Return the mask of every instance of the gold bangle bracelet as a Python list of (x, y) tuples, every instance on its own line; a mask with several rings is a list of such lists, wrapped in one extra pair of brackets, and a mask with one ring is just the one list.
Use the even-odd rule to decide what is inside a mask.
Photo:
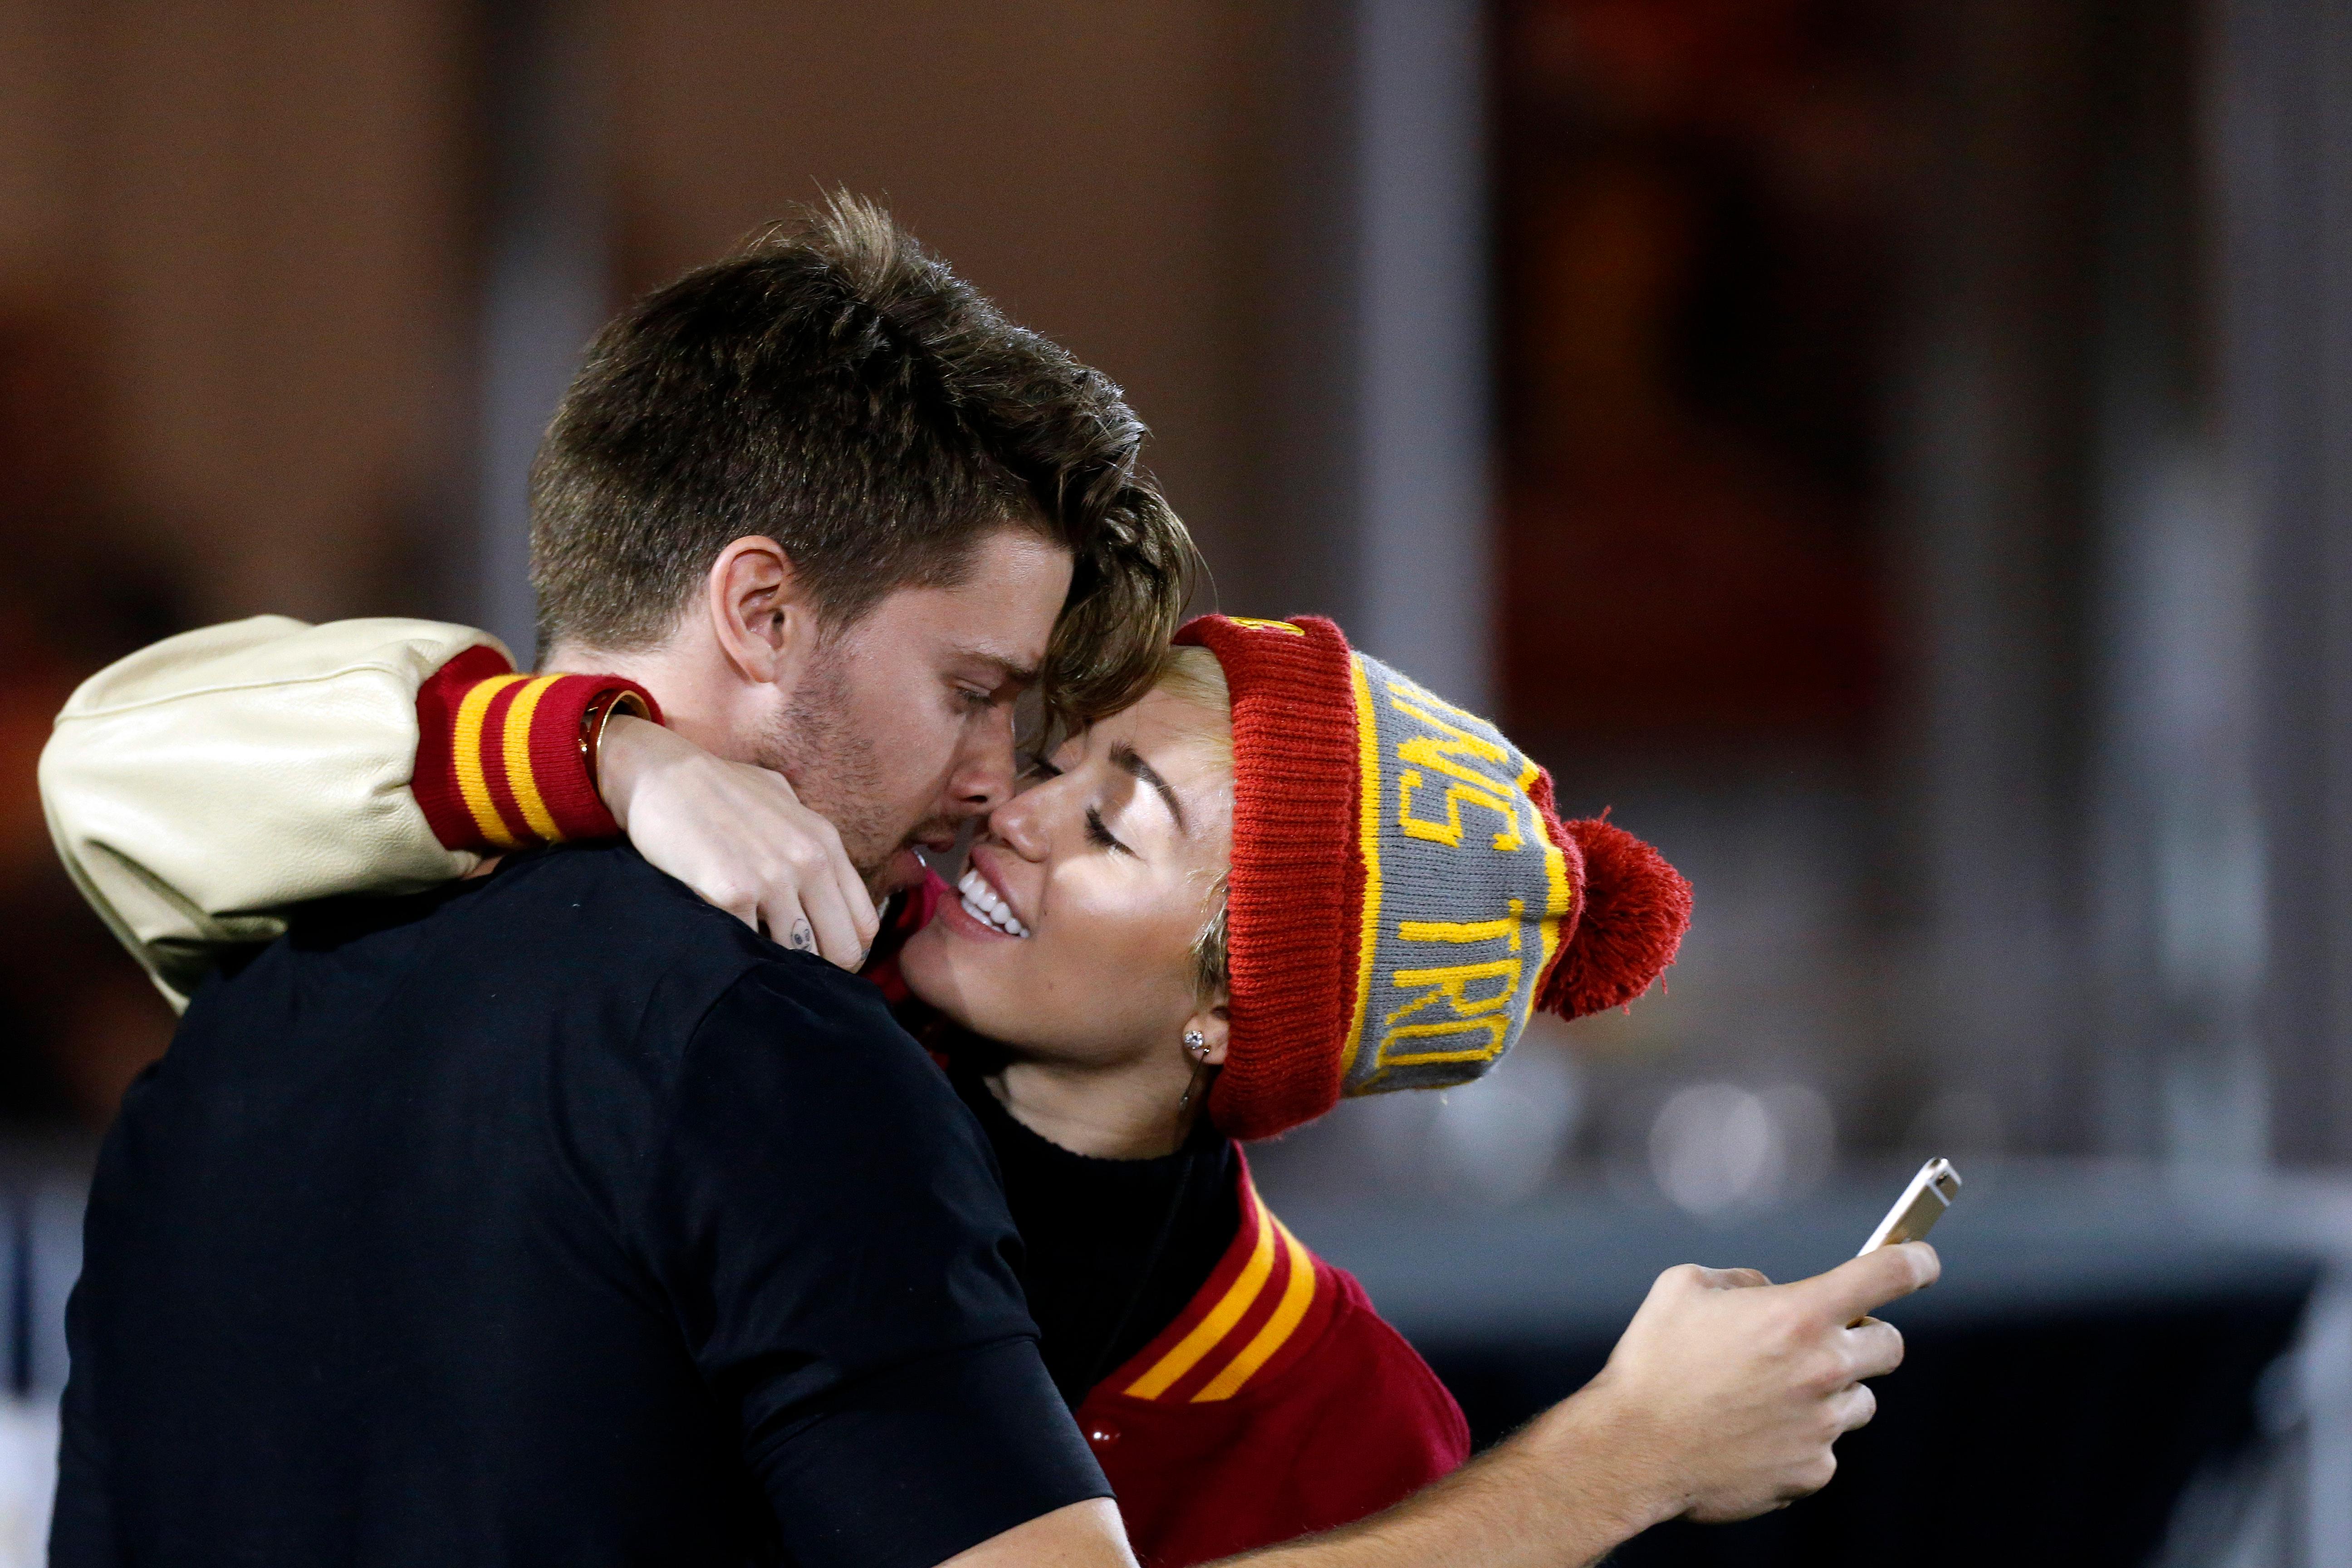
[(592, 791), (600, 791), (602, 743), (611, 719), (615, 713), (625, 711), (635, 717), (651, 720), (651, 710), (644, 698), (635, 690), (620, 689), (600, 695), (583, 710), (580, 740), (581, 753)]

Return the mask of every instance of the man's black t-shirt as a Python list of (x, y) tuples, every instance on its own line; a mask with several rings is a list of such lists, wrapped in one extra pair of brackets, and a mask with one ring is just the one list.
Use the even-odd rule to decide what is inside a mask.
[(323, 906), (239, 973), (205, 988), (164, 1059), (132, 1089), (103, 1151), (90, 1201), (84, 1273), (68, 1311), (72, 1361), (53, 1553), (56, 1568), (121, 1564), (826, 1563), (929, 1564), (1029, 1518), (1108, 1491), (1041, 1364), (1013, 1266), (1016, 1241), (983, 1138), (948, 1085), (864, 981), (763, 942), (620, 847), (556, 850), (430, 896)]

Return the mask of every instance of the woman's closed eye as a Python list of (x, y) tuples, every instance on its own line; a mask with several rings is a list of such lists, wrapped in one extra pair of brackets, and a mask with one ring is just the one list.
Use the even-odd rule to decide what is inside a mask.
[(1061, 776), (1064, 770), (1055, 765), (1045, 754), (1036, 752), (1024, 752), (1022, 775), (1024, 780), (1040, 781)]
[(1086, 816), (1088, 840), (1097, 847), (1132, 857), (1134, 852), (1109, 832), (1098, 808), (1089, 805), (1087, 810)]

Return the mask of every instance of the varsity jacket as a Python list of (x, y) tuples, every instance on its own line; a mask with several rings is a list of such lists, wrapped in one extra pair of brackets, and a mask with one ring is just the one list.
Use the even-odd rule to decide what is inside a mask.
[(1374, 1310), (1356, 1279), (1307, 1250), (1260, 1199), (1244, 1163), (1239, 1176), (1243, 1225), (1220, 1265), (1185, 1310), (1141, 1352), (1099, 1384), (1078, 1406), (1077, 1420), (1114, 1490), (1132, 1542), (1147, 1568), (1200, 1563), (1353, 1521), (1396, 1502), (1463, 1463), (1470, 1449), (1460, 1408), (1418, 1354)]
[[(625, 692), (656, 709), (640, 687), (611, 676), (517, 676), (502, 646), (470, 627), (378, 619), (311, 626), (281, 617), (259, 617), (173, 637), (100, 671), (68, 700), (41, 762), (39, 783), (54, 840), (78, 886), (174, 1005), (183, 1007), (205, 970), (232, 948), (275, 939), (292, 906), (326, 896), (412, 892), (465, 874), (487, 854), (616, 832), (594, 789), (590, 730)], [(1384, 1508), (1461, 1464), (1470, 1446), (1460, 1409), (1417, 1353), (1376, 1313), (1353, 1278), (1316, 1257), (1272, 1214), (1236, 1160), (1241, 1225), (1218, 1266), (1175, 1320), (1083, 1398), (1076, 1415), (1114, 1489), (1139, 1558), (1151, 1568), (1181, 1568), (1348, 1522)], [(912, 900), (890, 933), (901, 941), (929, 912), (929, 898)]]

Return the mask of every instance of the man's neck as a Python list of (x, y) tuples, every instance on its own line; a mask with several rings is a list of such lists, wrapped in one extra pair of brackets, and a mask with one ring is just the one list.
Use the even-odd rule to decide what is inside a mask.
[(712, 679), (713, 661), (703, 651), (681, 647), (682, 637), (674, 637), (658, 646), (632, 652), (614, 652), (579, 643), (557, 642), (541, 666), (543, 672), (617, 676), (637, 682), (653, 694), (667, 727), (714, 754), (731, 761), (754, 761), (740, 742), (741, 720), (733, 710), (741, 694), (734, 683)]

